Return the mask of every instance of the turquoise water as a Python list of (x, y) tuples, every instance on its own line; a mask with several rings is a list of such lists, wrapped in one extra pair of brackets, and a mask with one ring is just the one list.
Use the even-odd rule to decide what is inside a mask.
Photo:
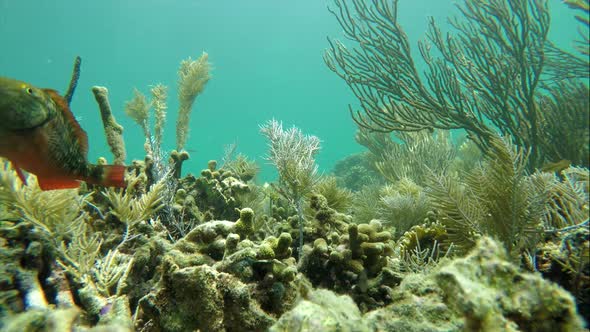
[[(323, 142), (317, 161), (323, 171), (329, 171), (337, 160), (362, 149), (354, 140), (355, 126), (348, 113), (348, 105), (357, 103), (344, 82), (326, 68), (321, 55), (328, 45), (326, 36), (342, 38), (339, 25), (326, 8), (328, 2), (316, 0), (286, 1), (282, 0), (138, 1), (117, 0), (97, 1), (30, 1), (0, 0), (0, 75), (24, 80), (41, 87), (49, 87), (64, 91), (68, 83), (74, 58), (79, 54), (83, 61), (81, 78), (71, 108), (90, 137), (90, 161), (102, 155), (112, 159), (105, 141), (98, 110), (90, 89), (94, 84), (109, 87), (111, 105), (118, 120), (125, 128), (124, 136), (127, 144), (128, 161), (144, 158), (143, 135), (139, 127), (124, 115), (123, 108), (126, 100), (131, 99), (134, 86), (149, 95), (149, 86), (161, 83), (169, 86), (168, 121), (166, 126), (164, 148), (170, 151), (175, 145), (176, 93), (177, 69), (180, 61), (190, 56), (196, 58), (205, 50), (214, 68), (213, 77), (202, 95), (197, 98), (190, 125), (191, 131), (186, 147), (191, 153), (191, 159), (184, 168), (194, 173), (205, 167), (208, 159), (221, 159), (225, 145), (237, 142), (238, 150), (265, 165), (266, 144), (257, 127), (271, 118), (283, 121), (285, 126), (298, 126), (306, 133), (318, 136)], [(399, 14), (400, 20), (413, 43), (424, 36), (427, 16), (434, 15), (440, 23), (455, 12), (452, 1), (419, 0), (407, 1), (401, 0)], [(560, 46), (568, 48), (577, 36), (577, 26), (569, 9), (558, 0), (552, 0), (552, 39)], [(271, 166), (264, 165), (262, 179), (272, 178)]]

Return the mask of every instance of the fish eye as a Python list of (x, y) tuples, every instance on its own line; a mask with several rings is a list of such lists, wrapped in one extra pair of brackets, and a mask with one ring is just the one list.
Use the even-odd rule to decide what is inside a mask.
[(27, 93), (32, 95), (33, 93), (33, 89), (29, 87), (28, 86), (25, 90)]

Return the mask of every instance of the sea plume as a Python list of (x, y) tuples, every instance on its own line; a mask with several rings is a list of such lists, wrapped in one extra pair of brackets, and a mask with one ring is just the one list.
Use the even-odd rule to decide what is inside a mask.
[(204, 89), (206, 84), (211, 77), (209, 73), (211, 65), (208, 61), (208, 54), (204, 52), (197, 60), (193, 60), (189, 57), (188, 59), (182, 61), (178, 72), (179, 76), (178, 85), (179, 108), (177, 122), (177, 150), (180, 151), (183, 149), (188, 137), (190, 115), (195, 99)]

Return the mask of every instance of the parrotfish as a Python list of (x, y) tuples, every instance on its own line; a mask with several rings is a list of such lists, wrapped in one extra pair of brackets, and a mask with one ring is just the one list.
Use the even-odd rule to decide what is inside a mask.
[(9, 160), (22, 181), (26, 184), (26, 179), (22, 170), (35, 174), (39, 185), (42, 190), (77, 188), (81, 181), (96, 185), (120, 187), (125, 186), (124, 178), (126, 167), (121, 165), (98, 165), (90, 164), (87, 159), (88, 149), (88, 137), (75, 118), (67, 102), (57, 91), (50, 89), (41, 89), (24, 82), (0, 76), (0, 156)]

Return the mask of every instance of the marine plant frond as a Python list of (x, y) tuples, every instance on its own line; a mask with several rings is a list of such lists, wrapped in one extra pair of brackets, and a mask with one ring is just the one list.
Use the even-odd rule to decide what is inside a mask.
[(244, 155), (240, 153), (232, 159), (231, 155), (224, 156), (224, 162), (222, 168), (226, 169), (231, 170), (233, 174), (241, 180), (246, 182), (251, 180), (255, 178), (258, 173), (260, 169), (258, 165), (255, 161), (249, 159)]
[(158, 84), (153, 86), (150, 91), (152, 95), (152, 104), (154, 108), (154, 135), (155, 145), (159, 151), (162, 144), (163, 134), (166, 118), (167, 102), (166, 104), (167, 96), (167, 87), (162, 84)]
[(565, 227), (576, 225), (587, 220), (589, 216), (588, 193), (588, 168), (571, 167), (561, 172), (563, 179), (558, 178), (554, 173), (541, 172), (537, 172), (531, 175), (531, 181), (536, 187), (538, 191), (543, 191), (547, 193), (546, 203), (544, 207), (543, 226), (545, 230), (552, 230), (561, 229)]
[(320, 139), (312, 135), (305, 135), (299, 128), (293, 127), (284, 131), (282, 123), (273, 119), (260, 127), (260, 131), (268, 140), (269, 151), (268, 160), (276, 167), (279, 174), (279, 181), (282, 188), (288, 199), (298, 200), (311, 191), (313, 187), (319, 181), (318, 171), (318, 167), (315, 162), (315, 157), (320, 149)]
[(395, 149), (396, 143), (392, 141), (390, 132), (369, 131), (371, 130), (361, 127), (360, 126), (355, 136), (356, 142), (366, 147), (372, 154), (376, 156), (380, 156), (391, 149)]
[(373, 219), (379, 218), (378, 214), (381, 194), (381, 186), (374, 184), (364, 186), (361, 190), (354, 193), (353, 200), (352, 210), (351, 214), (353, 215), (355, 223), (369, 223)]
[(539, 238), (546, 206), (549, 196), (548, 188), (536, 186), (533, 178), (527, 174), (528, 159), (530, 150), (518, 148), (506, 137), (496, 137), (490, 141), (490, 148), (485, 158), (484, 164), (470, 175), (467, 183), (485, 205), (489, 214), (481, 226), (486, 234), (495, 237), (503, 242), (510, 253), (514, 254), (519, 250), (533, 245)]
[(191, 59), (190, 57), (181, 61), (180, 67), (178, 71), (178, 90), (179, 100), (185, 102), (189, 102), (195, 98), (198, 94), (202, 92), (206, 84), (210, 78), (210, 72), (211, 65), (208, 61), (208, 54), (204, 51), (199, 58), (195, 60)]
[[(538, 98), (539, 107), (542, 111), (542, 117), (540, 123), (545, 138), (542, 142), (545, 153), (545, 161), (552, 162), (565, 161), (578, 166), (590, 167), (590, 148), (588, 144), (590, 137), (590, 128), (587, 123), (590, 116), (590, 91), (587, 84), (581, 81), (563, 80), (548, 88), (547, 93)], [(586, 64), (584, 68), (589, 71), (590, 66)]]
[[(588, 79), (588, 57), (575, 57), (558, 48), (549, 41), (551, 11), (547, 1), (526, 0), (496, 1), (462, 1), (457, 5), (460, 16), (448, 18), (449, 28), (444, 32), (431, 17), (426, 41), (418, 43), (418, 51), (425, 65), (423, 73), (411, 47), (411, 43), (398, 19), (400, 1), (378, 0), (335, 0), (336, 9), (331, 10), (347, 37), (347, 44), (331, 39), (324, 58), (327, 67), (347, 83), (359, 101), (360, 107), (348, 107), (353, 119), (359, 127), (382, 133), (464, 129), (482, 151), (487, 152), (497, 131), (509, 136), (519, 146), (530, 152), (527, 167), (531, 171), (543, 164), (546, 156), (545, 145), (546, 133), (541, 126), (544, 110), (539, 108), (538, 98), (546, 92), (547, 87), (564, 78)], [(568, 3), (582, 10), (583, 17), (578, 18), (584, 25), (582, 54), (588, 52), (587, 0), (573, 0)], [(567, 141), (570, 136), (559, 136), (561, 141)], [(390, 166), (390, 170), (397, 170), (396, 166)]]
[(149, 111), (151, 107), (151, 103), (148, 101), (146, 96), (137, 89), (134, 89), (134, 96), (131, 100), (126, 102), (125, 107), (125, 113), (139, 125), (144, 130), (144, 134), (149, 135), (148, 118), (149, 120)]
[(133, 262), (133, 258), (128, 255), (122, 254), (117, 250), (109, 250), (106, 256), (97, 260), (94, 268), (95, 284), (96, 288), (101, 295), (105, 297), (109, 297), (115, 295), (119, 295), (124, 286)]
[(467, 250), (474, 246), (477, 240), (483, 233), (482, 224), (489, 212), (487, 208), (479, 198), (457, 179), (448, 175), (442, 175), (432, 174), (427, 191), (428, 196), (431, 198), (432, 205), (439, 215), (439, 219), (447, 229), (448, 241), (454, 244), (458, 250), (463, 251)]
[(428, 213), (431, 209), (430, 201), (422, 188), (409, 179), (404, 178), (394, 184), (386, 185), (381, 191), (378, 210), (378, 218), (386, 225), (391, 227), (391, 232), (395, 228), (395, 233), (399, 235), (403, 234), (413, 226), (424, 222)]
[(152, 185), (148, 192), (142, 194), (137, 198), (133, 191), (134, 183), (133, 179), (129, 181), (127, 189), (123, 191), (112, 188), (107, 189), (102, 193), (109, 201), (112, 207), (111, 213), (124, 223), (131, 227), (142, 221), (147, 220), (164, 207), (163, 200), (165, 196), (166, 184), (168, 177), (164, 177)]
[(23, 185), (14, 172), (5, 161), (2, 167), (2, 173), (0, 176), (0, 205), (4, 205), (9, 206), (11, 213), (34, 225), (39, 229), (51, 236), (59, 243), (62, 239), (66, 239), (71, 236), (76, 225), (80, 223), (84, 223), (87, 217), (87, 213), (82, 210), (87, 203), (88, 195), (81, 197), (75, 189), (47, 191), (41, 191), (34, 176), (29, 176), (27, 180), (27, 185)]
[(465, 173), (470, 171), (475, 168), (481, 163), (483, 156), (482, 152), (474, 141), (468, 138), (464, 137), (459, 139), (457, 143), (457, 154), (450, 167), (450, 171), (456, 173)]
[(588, 202), (588, 198), (590, 189), (590, 172), (588, 168), (584, 168), (580, 167), (571, 166), (560, 173), (564, 176), (567, 183), (584, 201)]
[(9, 161), (3, 158), (0, 158), (0, 206), (3, 206), (7, 213), (11, 214), (11, 215), (15, 213), (14, 203), (16, 202), (16, 193), (22, 189), (24, 185), (18, 177), (15, 170), (12, 167)]
[(314, 188), (314, 192), (319, 194), (326, 198), (329, 207), (339, 212), (343, 213), (347, 213), (351, 207), (352, 204), (353, 194), (350, 190), (338, 186), (336, 177), (330, 176), (322, 177)]
[(196, 61), (189, 58), (181, 62), (178, 72), (178, 92), (179, 108), (176, 126), (177, 134), (177, 145), (176, 150), (181, 151), (184, 147), (188, 136), (190, 116), (195, 99), (204, 89), (207, 83), (211, 78), (210, 74), (211, 66), (208, 60), (208, 54), (204, 52)]
[[(448, 229), (450, 240), (460, 247), (465, 248), (463, 244), (455, 242), (461, 231), (473, 234), (492, 236), (502, 241), (508, 250), (515, 258), (522, 249), (531, 248), (540, 238), (544, 219), (547, 214), (546, 206), (551, 196), (551, 184), (541, 177), (527, 175), (526, 169), (528, 152), (515, 146), (506, 138), (496, 137), (490, 141), (491, 145), (483, 164), (473, 170), (464, 176), (464, 181), (455, 178), (435, 176), (431, 183), (429, 193), (434, 205), (441, 215), (440, 220)], [(465, 244), (474, 245), (473, 241)]]
[(523, 151), (518, 149), (506, 138), (496, 138), (491, 141), (491, 146), (486, 157), (486, 165), (481, 174), (482, 182), (478, 196), (483, 199), (492, 215), (488, 222), (483, 226), (487, 228), (492, 228), (502, 241), (507, 241), (511, 236), (520, 222), (520, 218), (526, 214), (528, 206), (526, 199), (528, 195), (524, 192), (527, 188), (524, 183), (526, 174), (525, 170), (528, 154)]
[(446, 173), (456, 154), (456, 149), (450, 138), (448, 131), (438, 131), (434, 133), (427, 131), (418, 132), (396, 133), (396, 138), (402, 143), (395, 143), (391, 138), (389, 144), (380, 143), (384, 148), (378, 157), (379, 161), (375, 162), (375, 166), (384, 178), (393, 183), (403, 178), (409, 178), (418, 184), (424, 184), (432, 169), (437, 173)]
[(100, 250), (102, 242), (101, 238), (96, 234), (91, 234), (89, 233), (85, 224), (79, 224), (76, 229), (75, 234), (76, 234), (67, 245), (62, 241), (59, 248), (60, 257), (57, 262), (78, 282), (82, 282), (89, 277), (97, 258), (100, 254)]
[(578, 21), (583, 24), (583, 27), (579, 30), (582, 40), (577, 42), (577, 49), (584, 55), (588, 56), (590, 53), (589, 45), (590, 43), (590, 38), (588, 35), (588, 31), (583, 31), (583, 29), (589, 30), (590, 26), (590, 0), (563, 0), (569, 7), (582, 13), (575, 16)]

